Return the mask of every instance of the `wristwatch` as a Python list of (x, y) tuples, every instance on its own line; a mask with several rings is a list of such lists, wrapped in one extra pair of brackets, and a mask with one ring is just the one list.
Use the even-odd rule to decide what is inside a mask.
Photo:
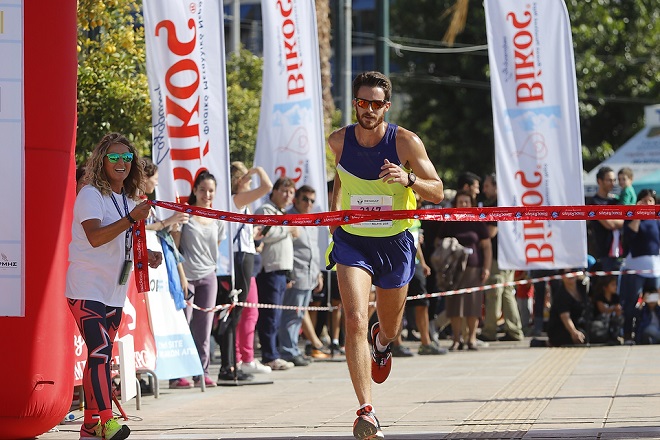
[(411, 187), (416, 181), (417, 177), (414, 173), (414, 172), (410, 171), (412, 172), (408, 173), (408, 183), (404, 186), (407, 188)]

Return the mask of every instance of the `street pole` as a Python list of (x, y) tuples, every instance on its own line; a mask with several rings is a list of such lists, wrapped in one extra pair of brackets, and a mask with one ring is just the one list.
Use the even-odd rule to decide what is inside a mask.
[(340, 26), (339, 38), (342, 40), (341, 49), (341, 55), (339, 60), (341, 73), (340, 82), (341, 97), (342, 125), (349, 125), (352, 121), (352, 27), (352, 0), (343, 0), (343, 10), (341, 14), (343, 19), (343, 26)]
[(231, 43), (232, 53), (238, 56), (240, 49), (240, 0), (232, 0), (232, 12), (231, 35)]
[(377, 23), (376, 42), (375, 46), (376, 52), (376, 69), (385, 75), (389, 77), (390, 55), (389, 46), (386, 40), (389, 40), (390, 26), (389, 13), (390, 9), (389, 0), (384, 0), (380, 1), (376, 1), (377, 15)]

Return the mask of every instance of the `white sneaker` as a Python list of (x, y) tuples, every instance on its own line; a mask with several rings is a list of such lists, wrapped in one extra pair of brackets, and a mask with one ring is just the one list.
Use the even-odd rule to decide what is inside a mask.
[(257, 374), (267, 374), (272, 372), (272, 368), (270, 366), (264, 365), (259, 361), (255, 359), (251, 362), (245, 363), (241, 362), (239, 367), (244, 373)]
[(266, 364), (268, 366), (273, 370), (287, 370), (295, 367), (294, 363), (286, 361), (282, 359), (276, 359), (272, 361), (271, 361)]

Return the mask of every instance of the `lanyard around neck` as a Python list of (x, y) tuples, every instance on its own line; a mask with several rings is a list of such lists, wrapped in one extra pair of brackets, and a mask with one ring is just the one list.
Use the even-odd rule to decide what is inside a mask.
[[(124, 207), (125, 215), (122, 214), (120, 207), (114, 196), (114, 192), (112, 193), (111, 198), (121, 218), (122, 218), (129, 214), (128, 207), (127, 199), (123, 187), (121, 193)], [(130, 253), (132, 246), (131, 234), (133, 228), (132, 226), (125, 232), (125, 261), (130, 261), (131, 259)]]

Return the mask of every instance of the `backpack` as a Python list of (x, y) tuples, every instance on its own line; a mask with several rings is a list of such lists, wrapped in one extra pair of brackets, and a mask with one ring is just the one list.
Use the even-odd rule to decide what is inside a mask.
[(447, 291), (456, 289), (460, 283), (467, 265), (467, 262), (471, 249), (467, 249), (459, 243), (455, 237), (446, 237), (441, 239), (437, 239), (435, 248), (430, 258), (431, 264), (436, 273), (436, 284), (440, 291)]

